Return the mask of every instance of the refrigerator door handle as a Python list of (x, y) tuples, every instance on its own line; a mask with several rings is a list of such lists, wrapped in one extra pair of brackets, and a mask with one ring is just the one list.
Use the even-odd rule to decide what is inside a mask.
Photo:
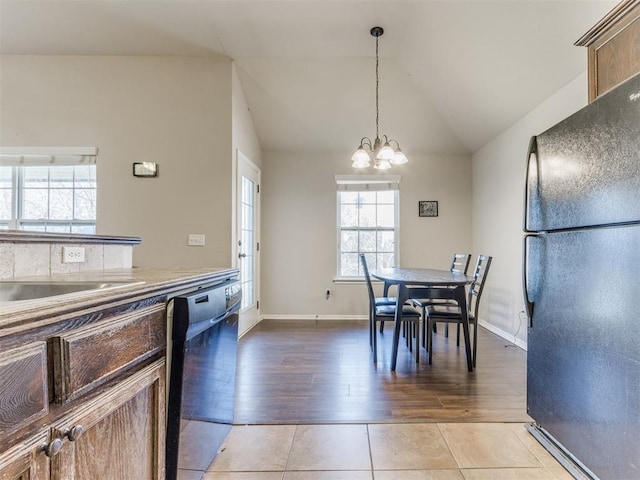
[(526, 233), (532, 233), (536, 231), (529, 228), (529, 225), (532, 219), (532, 213), (537, 213), (539, 206), (538, 202), (531, 202), (531, 196), (534, 191), (537, 195), (538, 183), (538, 152), (536, 136), (532, 136), (529, 143), (527, 157), (525, 173), (524, 211), (523, 220), (523, 231)]
[(525, 309), (529, 323), (529, 328), (533, 328), (533, 322), (534, 302), (529, 294), (529, 283), (528, 278), (529, 274), (528, 255), (529, 251), (528, 246), (528, 239), (537, 239), (537, 236), (532, 234), (528, 234), (524, 236), (523, 243), (523, 261), (522, 270), (523, 278), (522, 282), (523, 288), (523, 294)]

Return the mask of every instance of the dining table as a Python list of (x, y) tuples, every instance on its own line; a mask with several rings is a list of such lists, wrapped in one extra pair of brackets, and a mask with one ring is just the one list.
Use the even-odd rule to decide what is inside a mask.
[(465, 287), (473, 282), (473, 277), (460, 273), (444, 270), (421, 268), (406, 268), (395, 267), (375, 269), (371, 271), (371, 276), (384, 282), (386, 290), (389, 285), (397, 285), (396, 295), (397, 299), (394, 326), (393, 346), (391, 361), (391, 371), (395, 371), (396, 367), (399, 340), (402, 321), (402, 306), (410, 299), (454, 299), (460, 307), (468, 371), (473, 372), (473, 366), (470, 345), (470, 337), (466, 291)]

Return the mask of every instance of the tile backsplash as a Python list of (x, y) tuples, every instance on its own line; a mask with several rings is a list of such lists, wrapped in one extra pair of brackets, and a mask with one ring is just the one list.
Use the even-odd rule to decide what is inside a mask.
[[(76, 244), (64, 243), (22, 243), (0, 242), (0, 279), (8, 279), (20, 277), (90, 271), (99, 271), (118, 268), (132, 268), (132, 245), (119, 244), (81, 243)], [(83, 247), (85, 250), (85, 261), (80, 263), (63, 263), (62, 246)]]

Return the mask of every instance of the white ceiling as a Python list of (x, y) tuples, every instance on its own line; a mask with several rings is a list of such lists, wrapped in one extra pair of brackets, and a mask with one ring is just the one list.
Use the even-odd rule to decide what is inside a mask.
[(352, 152), (362, 136), (375, 136), (375, 41), (368, 31), (377, 24), (386, 31), (380, 39), (380, 133), (398, 139), (406, 153), (472, 153), (586, 70), (586, 50), (572, 43), (616, 5), (617, 1), (561, 0), (467, 0), (417, 1), (389, 0), (0, 0), (0, 53), (9, 54), (146, 55), (228, 56), (234, 59), (262, 146), (266, 150), (308, 151), (315, 150)]

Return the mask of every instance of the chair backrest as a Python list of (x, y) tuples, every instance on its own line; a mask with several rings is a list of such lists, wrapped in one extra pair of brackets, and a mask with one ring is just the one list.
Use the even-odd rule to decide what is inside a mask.
[(475, 267), (473, 275), (474, 280), (473, 281), (469, 288), (468, 307), (469, 313), (473, 315), (477, 321), (480, 300), (484, 287), (493, 257), (489, 256), (479, 255)]
[(471, 254), (466, 254), (454, 253), (453, 256), (450, 271), (456, 273), (462, 273), (466, 275), (468, 271), (469, 266), (471, 257)]
[(370, 305), (372, 311), (375, 311), (375, 296), (367, 264), (366, 260), (365, 255), (361, 253), (359, 255), (363, 270), (368, 290)]

